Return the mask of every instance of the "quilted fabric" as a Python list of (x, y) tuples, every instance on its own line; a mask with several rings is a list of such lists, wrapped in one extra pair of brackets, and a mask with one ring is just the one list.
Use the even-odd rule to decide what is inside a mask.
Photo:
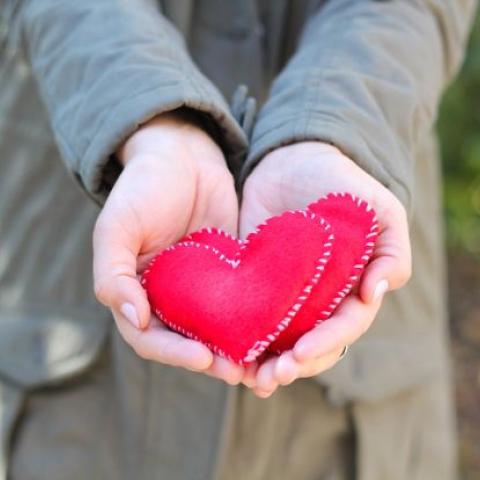
[(268, 220), (242, 242), (219, 230), (207, 228), (189, 235), (154, 258), (142, 275), (142, 284), (146, 290), (152, 308), (156, 315), (174, 330), (204, 343), (215, 352), (240, 364), (246, 364), (255, 360), (267, 350), (278, 353), (291, 347), (303, 333), (330, 316), (337, 306), (359, 279), (361, 271), (372, 253), (377, 230), (374, 212), (365, 202), (347, 194), (330, 194), (301, 211), (290, 211)]

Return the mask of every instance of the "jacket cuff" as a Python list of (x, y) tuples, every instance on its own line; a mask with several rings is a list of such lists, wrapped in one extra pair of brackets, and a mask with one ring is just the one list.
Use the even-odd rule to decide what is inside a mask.
[(317, 141), (327, 143), (335, 146), (364, 170), (379, 181), (396, 195), (407, 209), (411, 206), (411, 192), (405, 182), (398, 178), (388, 165), (401, 165), (406, 163), (399, 151), (389, 153), (389, 158), (384, 158), (385, 152), (377, 152), (376, 144), (370, 143), (362, 131), (337, 116), (333, 117), (327, 113), (302, 111), (296, 115), (286, 116), (261, 115), (253, 132), (249, 155), (242, 168), (240, 177), (242, 183), (266, 154), (280, 147), (306, 141)]
[[(169, 87), (162, 86), (150, 89), (127, 99), (113, 108), (96, 133), (88, 147), (77, 162), (71, 162), (79, 166), (75, 176), (84, 190), (100, 205), (102, 206), (122, 169), (114, 157), (114, 153), (125, 140), (144, 123), (159, 114), (185, 107), (197, 113), (225, 154), (229, 168), (234, 172), (239, 171), (243, 155), (247, 147), (247, 140), (243, 131), (230, 113), (227, 105), (216, 91), (204, 84), (202, 93), (188, 84), (176, 84)], [(67, 144), (60, 139), (65, 155), (75, 155), (68, 151)]]

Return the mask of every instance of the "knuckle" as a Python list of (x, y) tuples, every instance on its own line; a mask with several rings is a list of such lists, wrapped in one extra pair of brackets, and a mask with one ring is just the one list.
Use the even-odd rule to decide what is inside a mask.
[(129, 273), (129, 266), (126, 264), (119, 264), (110, 268), (110, 272), (97, 274), (94, 278), (94, 283), (93, 287), (95, 296), (99, 302), (107, 306), (113, 307), (120, 302), (120, 298), (121, 286), (130, 280), (129, 286), (132, 286), (131, 281), (138, 282), (135, 276)]

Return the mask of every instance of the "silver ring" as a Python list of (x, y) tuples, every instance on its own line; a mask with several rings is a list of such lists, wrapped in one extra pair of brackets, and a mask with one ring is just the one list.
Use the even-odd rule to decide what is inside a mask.
[(345, 357), (346, 353), (348, 352), (349, 346), (347, 345), (345, 345), (339, 357), (339, 360)]

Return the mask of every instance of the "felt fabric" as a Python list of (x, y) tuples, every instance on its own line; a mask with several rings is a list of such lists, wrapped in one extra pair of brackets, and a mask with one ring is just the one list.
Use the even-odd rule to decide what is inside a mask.
[(326, 266), (322, 281), (314, 287), (309, 300), (302, 308), (286, 332), (269, 347), (270, 351), (278, 353), (292, 348), (298, 338), (316, 325), (329, 318), (354, 287), (358, 283), (365, 266), (372, 255), (378, 233), (378, 227), (374, 210), (364, 201), (351, 195), (342, 193), (331, 194), (310, 205), (307, 210), (321, 216), (331, 225), (335, 238), (333, 243), (331, 260)]
[[(303, 212), (288, 212), (268, 220), (242, 242), (214, 229), (206, 230), (186, 238), (158, 255), (143, 274), (142, 281), (153, 309), (158, 316), (173, 329), (205, 343), (217, 353), (240, 363), (247, 363), (255, 360), (288, 325), (308, 297), (307, 286), (320, 278), (332, 247), (332, 238), (329, 225), (315, 214)], [(199, 236), (209, 237), (208, 243), (198, 243)], [(223, 246), (228, 250), (227, 254), (217, 248)]]
[(251, 363), (267, 350), (279, 352), (292, 347), (299, 336), (329, 316), (358, 280), (360, 271), (368, 260), (373, 248), (376, 231), (374, 211), (364, 202), (346, 194), (332, 194), (300, 211), (290, 211), (266, 221), (243, 242), (220, 230), (208, 228), (189, 235), (154, 258), (142, 275), (142, 284), (146, 290), (152, 308), (156, 315), (174, 330), (204, 343), (216, 353), (241, 364)]

